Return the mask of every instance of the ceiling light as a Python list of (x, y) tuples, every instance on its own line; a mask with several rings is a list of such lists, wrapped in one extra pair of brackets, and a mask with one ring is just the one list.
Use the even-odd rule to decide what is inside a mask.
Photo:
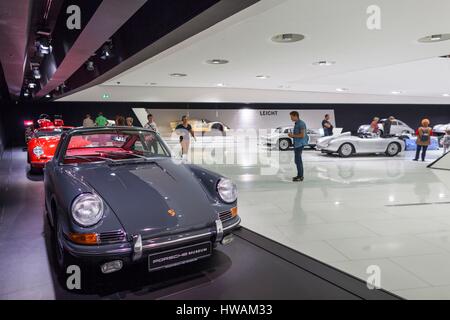
[(223, 83), (218, 83), (217, 86), (219, 87), (223, 87), (226, 85)]
[(261, 79), (267, 79), (271, 77), (267, 75), (266, 75), (257, 75), (256, 78)]
[(36, 40), (35, 45), (37, 49), (37, 52), (40, 57), (42, 57), (52, 52), (52, 47), (50, 44), (50, 39), (47, 37), (40, 37)]
[(103, 45), (101, 50), (100, 57), (102, 60), (106, 60), (113, 56), (112, 50), (113, 48), (112, 40), (110, 39)]
[(450, 33), (446, 33), (444, 34), (436, 34), (423, 37), (418, 40), (419, 42), (424, 43), (432, 43), (450, 40)]
[(29, 82), (31, 83), (28, 83), (28, 86), (30, 89), (34, 89), (36, 87), (36, 83), (33, 82)]
[(175, 77), (186, 77), (187, 75), (188, 74), (180, 73), (174, 73), (170, 74), (170, 76)]
[(206, 61), (207, 64), (220, 65), (229, 63), (229, 60), (223, 59), (211, 59)]
[(395, 94), (397, 95), (402, 93), (402, 91), (393, 91), (390, 93)]
[(329, 61), (323, 60), (322, 61), (314, 62), (313, 65), (324, 66), (330, 66), (335, 64), (337, 62), (333, 61)]
[(38, 80), (41, 79), (41, 75), (40, 72), (39, 67), (33, 67), (32, 71), (34, 79)]
[(337, 88), (336, 91), (341, 92), (347, 91), (350, 89), (346, 88)]
[(50, 94), (46, 94), (45, 97), (47, 98), (51, 98), (51, 95)]
[(95, 69), (94, 62), (90, 60), (89, 59), (86, 63), (86, 70), (89, 71), (94, 71)]
[(304, 35), (300, 34), (292, 33), (286, 33), (284, 34), (280, 34), (272, 37), (271, 39), (273, 42), (280, 43), (291, 43), (300, 41), (304, 39), (305, 38)]
[(441, 94), (443, 95), (441, 96), (448, 97), (450, 96), (450, 94), (446, 93), (445, 94)]
[(27, 97), (29, 96), (29, 93), (27, 89), (24, 93), (24, 96)]
[(102, 95), (102, 99), (105, 100), (109, 99), (111, 96), (109, 93), (105, 93)]

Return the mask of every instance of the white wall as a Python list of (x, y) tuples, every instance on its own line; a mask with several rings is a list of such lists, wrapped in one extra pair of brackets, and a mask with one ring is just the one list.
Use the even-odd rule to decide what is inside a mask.
[[(289, 113), (294, 110), (252, 109), (225, 110), (197, 109), (188, 110), (184, 109), (177, 109), (173, 110), (165, 109), (155, 109), (134, 108), (132, 109), (143, 126), (147, 121), (147, 113), (153, 114), (156, 123), (162, 134), (171, 133), (170, 122), (180, 120), (183, 115), (187, 115), (192, 119), (206, 119), (212, 121), (220, 121), (232, 129), (274, 129), (281, 126), (293, 126)], [(327, 110), (298, 110), (301, 119), (304, 120), (309, 128), (321, 128), (321, 123), (325, 114), (330, 114), (331, 118), (331, 122), (335, 125), (334, 118), (334, 109)]]

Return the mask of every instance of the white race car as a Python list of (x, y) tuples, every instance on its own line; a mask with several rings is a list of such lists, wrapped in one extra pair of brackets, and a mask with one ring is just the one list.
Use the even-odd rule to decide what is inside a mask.
[(433, 129), (433, 133), (437, 135), (443, 135), (447, 132), (446, 131), (450, 129), (450, 123), (446, 124), (439, 124), (434, 126)]
[[(293, 139), (287, 136), (290, 133), (292, 133), (293, 127), (289, 127), (279, 127), (270, 134), (266, 136), (261, 137), (261, 143), (269, 147), (274, 146), (278, 147), (278, 149), (283, 151), (293, 147)], [(323, 129), (307, 129), (307, 134), (309, 139), (308, 144), (309, 147), (314, 148), (316, 145), (319, 138), (324, 137), (324, 133)], [(333, 131), (334, 135), (342, 133), (342, 128), (334, 128)]]
[[(393, 135), (415, 134), (415, 130), (410, 127), (405, 123), (399, 120), (395, 119), (392, 123), (391, 125), (390, 134)], [(358, 134), (364, 134), (369, 132), (370, 125), (366, 124), (368, 125), (361, 125), (358, 129)], [(384, 123), (385, 123), (387, 119), (383, 119), (379, 121), (378, 125), (380, 132), (381, 136), (383, 134), (384, 130)]]
[(382, 138), (376, 135), (368, 134), (356, 136), (352, 136), (349, 131), (338, 136), (324, 137), (319, 139), (317, 143), (316, 148), (322, 152), (330, 154), (336, 153), (342, 157), (347, 157), (358, 154), (384, 154), (391, 157), (398, 155), (401, 152), (405, 150), (405, 142), (401, 139), (397, 137)]

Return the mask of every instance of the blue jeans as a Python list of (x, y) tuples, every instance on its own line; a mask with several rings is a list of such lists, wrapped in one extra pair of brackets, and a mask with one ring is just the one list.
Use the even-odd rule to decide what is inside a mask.
[(417, 145), (416, 150), (416, 155), (415, 160), (418, 160), (419, 158), (420, 152), (422, 148), (422, 153), (421, 157), (422, 161), (424, 161), (426, 156), (426, 151), (427, 153), (428, 146), (423, 146)]
[(294, 148), (295, 162), (297, 169), (297, 177), (303, 177), (304, 171), (303, 167), (302, 154), (304, 147), (302, 146), (303, 147), (298, 147)]

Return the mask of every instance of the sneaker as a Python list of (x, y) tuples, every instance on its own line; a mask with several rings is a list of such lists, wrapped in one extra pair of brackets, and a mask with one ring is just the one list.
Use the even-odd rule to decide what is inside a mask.
[(297, 182), (301, 181), (300, 178), (301, 177), (296, 176), (298, 177), (293, 177), (292, 180), (293, 182)]
[(413, 159), (413, 161), (418, 161), (418, 159)]

